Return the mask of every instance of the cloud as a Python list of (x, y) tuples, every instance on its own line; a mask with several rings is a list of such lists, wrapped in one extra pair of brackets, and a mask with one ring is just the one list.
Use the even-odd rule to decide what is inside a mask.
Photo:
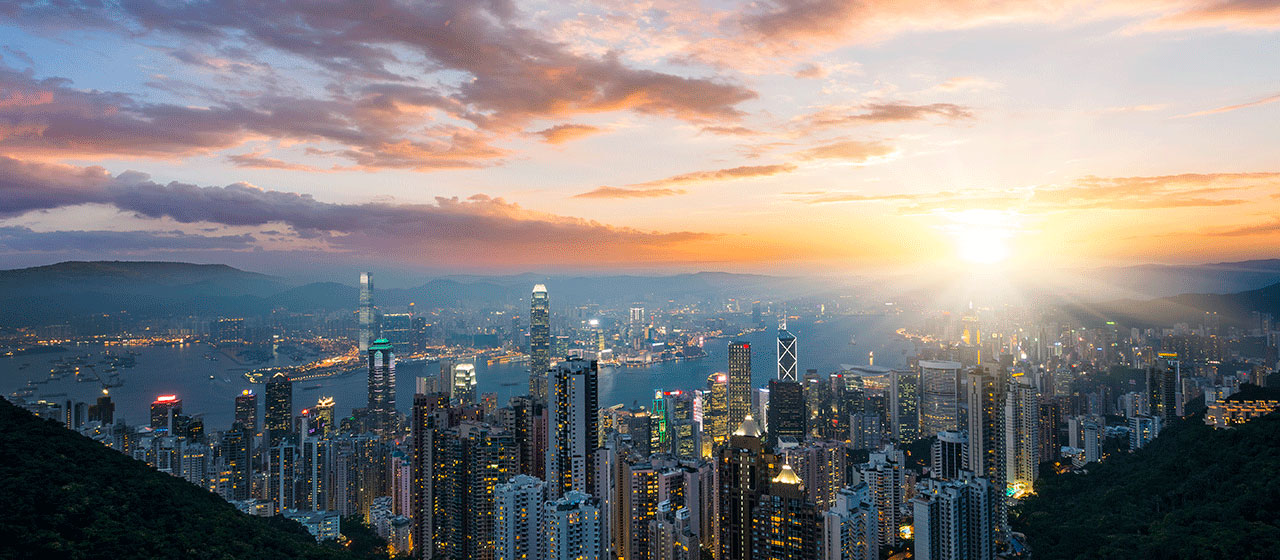
[(898, 205), (900, 213), (913, 214), (989, 209), (1039, 213), (1079, 210), (1113, 210), (1134, 211), (1175, 208), (1232, 206), (1249, 203), (1251, 191), (1280, 187), (1280, 172), (1260, 173), (1226, 173), (1192, 174), (1139, 177), (1081, 177), (1068, 184), (1005, 189), (972, 189), (915, 193), (871, 194), (838, 191), (791, 193), (794, 200), (809, 204), (866, 203), (884, 202)]
[(705, 126), (700, 129), (700, 132), (705, 132), (722, 135), (737, 136), (755, 136), (764, 134), (763, 132), (738, 125), (740, 126)]
[(595, 134), (603, 131), (598, 127), (588, 125), (567, 123), (553, 126), (533, 133), (537, 135), (542, 136), (544, 141), (551, 144), (560, 144)]
[(856, 163), (864, 163), (877, 158), (883, 158), (896, 152), (895, 148), (883, 142), (875, 141), (866, 141), (846, 140), (825, 144), (797, 152), (796, 156), (804, 160), (821, 159), (838, 159)]
[(663, 188), (641, 188), (635, 189), (605, 186), (601, 186), (593, 190), (573, 195), (573, 198), (610, 199), (651, 198), (673, 196), (686, 194), (686, 190)]
[(114, 253), (143, 251), (147, 252), (175, 250), (247, 250), (253, 248), (256, 239), (251, 235), (208, 236), (187, 234), (180, 231), (95, 231), (73, 230), (38, 232), (19, 226), (0, 227), (0, 251), (25, 252), (61, 252), (72, 251), (86, 253)]
[(1242, 237), (1260, 235), (1271, 235), (1280, 233), (1280, 217), (1273, 221), (1236, 227), (1232, 228), (1202, 232), (1200, 234), (1216, 237)]
[(771, 176), (792, 172), (798, 168), (795, 164), (785, 163), (756, 166), (742, 166), (731, 168), (690, 172), (621, 187), (602, 186), (590, 191), (577, 194), (572, 198), (617, 199), (666, 197), (686, 194), (686, 190), (669, 187), (701, 183)]
[(0, 217), (16, 217), (32, 211), (92, 204), (106, 205), (142, 218), (163, 219), (185, 224), (219, 224), (227, 226), (264, 226), (272, 223), (287, 226), (300, 238), (322, 241), (336, 251), (387, 251), (448, 259), (463, 254), (487, 264), (541, 259), (545, 262), (564, 262), (565, 255), (587, 251), (609, 253), (607, 259), (622, 261), (630, 259), (664, 262), (679, 259), (686, 247), (716, 242), (719, 235), (689, 231), (659, 232), (611, 226), (594, 221), (539, 212), (483, 194), (463, 199), (437, 197), (432, 204), (381, 202), (342, 204), (319, 201), (310, 195), (265, 189), (242, 182), (225, 186), (202, 186), (175, 182), (159, 185), (144, 174), (130, 171), (113, 176), (102, 169), (22, 162), (0, 155)]
[(731, 168), (690, 172), (676, 175), (656, 180), (632, 184), (631, 187), (655, 187), (679, 185), (759, 177), (764, 177), (793, 172), (798, 167), (794, 164), (785, 163), (756, 166), (742, 166)]
[(964, 106), (947, 103), (938, 103), (922, 105), (913, 105), (901, 103), (871, 103), (854, 108), (828, 108), (799, 117), (795, 120), (806, 129), (818, 129), (845, 126), (854, 126), (920, 120), (935, 118), (946, 120), (960, 120), (969, 119), (974, 116), (972, 110)]
[(237, 167), (263, 169), (272, 169), (315, 172), (333, 171), (307, 165), (287, 162), (282, 160), (265, 156), (263, 152), (254, 152), (250, 153), (227, 155), (226, 160)]
[(813, 79), (824, 78), (829, 75), (829, 71), (819, 64), (810, 62), (801, 65), (794, 74), (794, 77), (802, 79)]
[(1140, 25), (1137, 29), (1151, 31), (1208, 27), (1220, 27), (1232, 29), (1271, 29), (1280, 28), (1280, 4), (1270, 0), (1206, 0), (1191, 3), (1187, 9), (1156, 18)]
[(1277, 94), (1250, 102), (1239, 104), (1231, 105), (1180, 115), (1173, 118), (1186, 118), (1202, 116), (1227, 112), (1260, 106), (1280, 101), (1280, 94)]
[(998, 89), (1004, 86), (1000, 83), (988, 80), (984, 78), (973, 76), (961, 76), (951, 78), (938, 85), (933, 88), (942, 91), (950, 92), (957, 91), (977, 91)]
[[(81, 9), (99, 16), (94, 21), (121, 33), (168, 34), (204, 44), (246, 44), (249, 48), (272, 49), (306, 59), (345, 81), (371, 80), (412, 85), (419, 74), (453, 70), (467, 77), (440, 91), (442, 110), (461, 109), (460, 116), (487, 130), (513, 130), (531, 119), (622, 110), (693, 120), (734, 118), (740, 113), (734, 106), (757, 95), (743, 86), (712, 79), (694, 78), (629, 67), (614, 52), (597, 57), (578, 54), (519, 23), (518, 10), (511, 1), (446, 0), (422, 3), (393, 0), (338, 0), (321, 3), (245, 2), (231, 9), (219, 1), (172, 2), (136, 0), (95, 10), (89, 5)], [(15, 19), (72, 25), (78, 23), (72, 10), (65, 18), (57, 11), (28, 6), (10, 10)]]

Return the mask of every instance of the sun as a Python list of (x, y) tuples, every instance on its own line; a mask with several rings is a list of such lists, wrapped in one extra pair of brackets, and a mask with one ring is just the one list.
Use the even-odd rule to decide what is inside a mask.
[(992, 210), (965, 210), (957, 212), (952, 212), (945, 215), (947, 223), (941, 227), (955, 245), (955, 254), (958, 259), (966, 263), (982, 265), (990, 265), (1002, 263), (1008, 260), (1011, 255), (1010, 242), (1019, 229), (1020, 216), (1011, 212)]

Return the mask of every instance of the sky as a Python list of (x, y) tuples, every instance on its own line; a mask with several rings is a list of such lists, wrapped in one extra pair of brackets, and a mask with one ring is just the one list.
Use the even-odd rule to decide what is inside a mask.
[(185, 2), (54, 0), (0, 3), (0, 269), (88, 259), (215, 261), (269, 273), (381, 267), (437, 272), (606, 271), (698, 271), (852, 273), (962, 266), (1030, 269), (1245, 260), (1280, 256), (1280, 3), (1272, 0), (973, 0), (541, 2), (476, 1)]

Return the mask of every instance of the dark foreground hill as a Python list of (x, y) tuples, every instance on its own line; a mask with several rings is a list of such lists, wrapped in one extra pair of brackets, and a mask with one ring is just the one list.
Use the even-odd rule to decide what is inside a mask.
[(1015, 529), (1025, 533), (1035, 559), (1200, 559), (1204, 558), (1273, 559), (1280, 555), (1280, 423), (1280, 413), (1274, 413), (1232, 430), (1216, 430), (1203, 424), (1200, 414), (1167, 428), (1156, 440), (1135, 454), (1122, 454), (1090, 468), (1088, 474), (1053, 475), (1036, 482), (1037, 495), (1027, 500), (1015, 520)]
[(224, 559), (275, 558), (332, 560), (362, 558), (333, 544), (317, 544), (301, 525), (283, 518), (256, 518), (241, 513), (219, 497), (177, 478), (160, 472), (49, 421), (40, 419), (0, 398), (0, 559), (52, 558), (67, 559)]

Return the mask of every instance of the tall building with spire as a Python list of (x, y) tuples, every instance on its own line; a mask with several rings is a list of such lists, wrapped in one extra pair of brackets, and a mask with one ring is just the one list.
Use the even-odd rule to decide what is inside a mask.
[(782, 381), (799, 382), (797, 371), (798, 353), (796, 337), (788, 331), (785, 320), (779, 326), (777, 341), (777, 379)]
[(817, 505), (807, 498), (803, 481), (788, 464), (784, 463), (778, 474), (768, 481), (768, 492), (762, 495), (753, 512), (751, 559), (756, 560), (817, 560), (820, 556), (821, 547), (822, 519)]
[(546, 404), (548, 396), (548, 384), (547, 373), (550, 366), (550, 345), (551, 341), (549, 295), (544, 284), (536, 284), (533, 289), (531, 296), (530, 329), (530, 361), (529, 394), (540, 404)]
[(358, 349), (362, 353), (367, 351), (375, 336), (376, 323), (373, 300), (373, 281), (371, 272), (361, 272), (360, 277), (360, 286), (358, 306)]
[(546, 471), (549, 498), (558, 498), (571, 490), (597, 496), (594, 482), (596, 477), (595, 458), (598, 441), (598, 367), (596, 361), (571, 358), (560, 362), (549, 372), (550, 396)]
[(761, 431), (751, 415), (744, 415), (744, 419), (729, 439), (729, 443), (720, 450), (717, 467), (719, 488), (720, 549), (717, 558), (731, 560), (752, 558), (752, 522), (755, 509), (767, 489), (770, 476), (777, 464), (776, 455), (766, 452)]
[(396, 421), (396, 405), (395, 400), (396, 382), (394, 346), (386, 339), (377, 339), (368, 348), (368, 396), (367, 413), (371, 421), (371, 425), (375, 433), (385, 436), (394, 432)]
[(728, 353), (728, 373), (727, 396), (728, 420), (730, 426), (739, 426), (750, 412), (751, 402), (751, 348), (750, 343), (743, 341), (734, 341), (729, 344)]

